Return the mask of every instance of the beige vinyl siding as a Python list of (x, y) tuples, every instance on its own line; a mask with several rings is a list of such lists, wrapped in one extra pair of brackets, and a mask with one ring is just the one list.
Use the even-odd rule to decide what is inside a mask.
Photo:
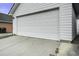
[(73, 35), (72, 30), (72, 4), (67, 4), (69, 3), (65, 4), (62, 4), (60, 7), (60, 23), (59, 21), (60, 25), (59, 29), (60, 27), (60, 40), (70, 40), (71, 42), (72, 38), (72, 33)]

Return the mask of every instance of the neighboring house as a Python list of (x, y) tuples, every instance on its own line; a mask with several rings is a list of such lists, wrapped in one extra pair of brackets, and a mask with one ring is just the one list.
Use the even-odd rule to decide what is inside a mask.
[(14, 14), (12, 15), (16, 18), (13, 20), (13, 33), (17, 35), (27, 36), (31, 37), (42, 38), (46, 39), (59, 40), (66, 41), (64, 40), (68, 41), (72, 41), (75, 37), (77, 35), (76, 30), (76, 15), (75, 11), (73, 7), (75, 6), (75, 4), (69, 3), (22, 3), (20, 4), (15, 4), (13, 8), (11, 9), (10, 14)]
[(7, 33), (5, 32), (9, 33), (13, 31), (12, 29), (13, 29), (12, 25), (13, 27), (12, 22), (13, 17), (9, 15), (1, 13), (0, 14), (0, 33)]

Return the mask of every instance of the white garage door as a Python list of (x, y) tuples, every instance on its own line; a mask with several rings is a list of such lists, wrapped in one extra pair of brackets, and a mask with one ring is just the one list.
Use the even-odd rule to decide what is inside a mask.
[(59, 10), (58, 9), (54, 9), (54, 10), (43, 12), (31, 15), (27, 16), (25, 16), (17, 18), (18, 22), (18, 28), (17, 26), (18, 30), (17, 28), (18, 35), (29, 36), (33, 37), (42, 38), (49, 39), (58, 40), (58, 28), (59, 22), (58, 24), (59, 20), (58, 21), (59, 17)]

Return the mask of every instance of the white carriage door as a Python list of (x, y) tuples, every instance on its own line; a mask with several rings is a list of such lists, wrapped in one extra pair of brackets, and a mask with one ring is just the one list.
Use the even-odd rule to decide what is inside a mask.
[(59, 28), (59, 9), (54, 9), (54, 10), (43, 12), (31, 15), (27, 16), (25, 16), (17, 18), (18, 22), (18, 28), (17, 26), (18, 35), (28, 36), (32, 37), (43, 38), (47, 39), (58, 40)]

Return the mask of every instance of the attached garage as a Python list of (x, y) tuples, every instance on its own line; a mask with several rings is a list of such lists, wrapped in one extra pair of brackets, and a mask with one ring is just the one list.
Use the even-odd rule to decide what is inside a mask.
[(62, 40), (71, 41), (75, 38), (76, 34), (75, 27), (76, 27), (75, 22), (75, 16), (74, 11), (72, 5), (72, 3), (23, 3), (19, 4), (15, 4), (10, 13), (11, 15), (12, 13), (15, 18), (13, 21), (13, 33), (17, 35), (32, 37), (41, 38), (47, 39), (58, 40)]

